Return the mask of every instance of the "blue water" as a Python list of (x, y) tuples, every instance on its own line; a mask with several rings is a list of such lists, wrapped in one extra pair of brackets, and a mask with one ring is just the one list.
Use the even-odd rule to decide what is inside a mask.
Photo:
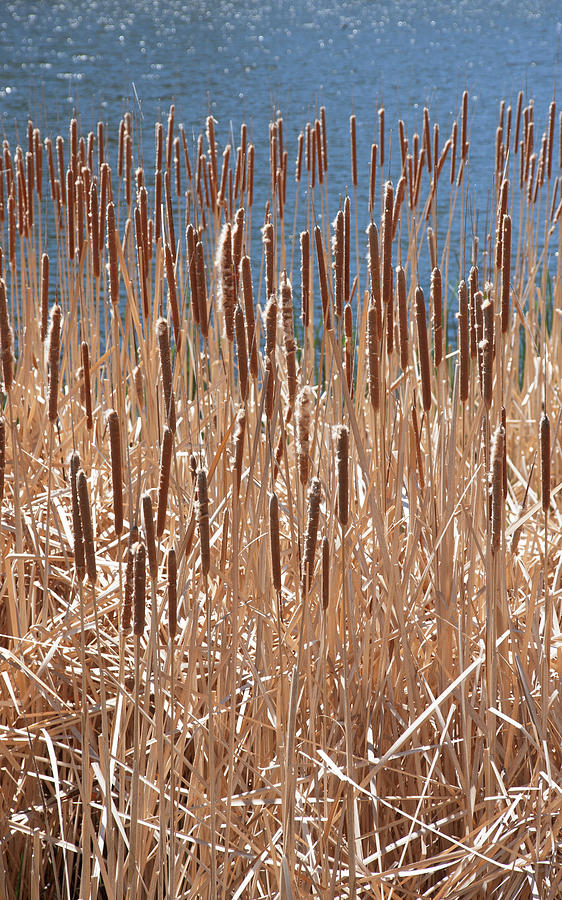
[[(216, 133), (221, 145), (231, 140), (231, 128), (237, 145), (240, 122), (245, 119), (256, 148), (256, 172), (267, 171), (269, 116), (280, 108), (285, 119), (285, 141), (293, 168), (298, 132), (323, 103), (327, 111), (330, 188), (336, 198), (350, 184), (349, 113), (357, 115), (360, 225), (366, 224), (369, 155), (377, 124), (377, 109), (384, 101), (387, 127), (394, 129), (394, 158), (398, 160), (397, 119), (403, 116), (409, 133), (420, 129), (424, 104), (441, 125), (441, 145), (446, 138), (466, 87), (470, 97), (470, 183), (477, 193), (482, 217), (490, 188), (499, 100), (503, 98), (515, 105), (518, 90), (535, 99), (535, 135), (539, 141), (556, 84), (562, 77), (559, 46), (562, 18), (562, 2), (533, 2), (529, 0), (491, 0), (485, 3), (409, 0), (401, 2), (258, 2), (254, 0), (207, 2), (94, 0), (47, 2), (4, 2), (0, 11), (0, 122), (12, 146), (21, 137), (29, 114), (45, 134), (68, 133), (68, 117), (77, 111), (83, 132), (94, 129), (98, 118), (103, 118), (114, 141), (122, 111), (130, 107), (143, 131), (147, 169), (152, 168), (154, 123), (161, 112), (164, 121), (171, 101), (176, 102), (176, 122), (183, 122), (189, 135), (198, 135), (209, 112), (217, 119)], [(257, 180), (255, 204), (263, 209), (267, 188)]]

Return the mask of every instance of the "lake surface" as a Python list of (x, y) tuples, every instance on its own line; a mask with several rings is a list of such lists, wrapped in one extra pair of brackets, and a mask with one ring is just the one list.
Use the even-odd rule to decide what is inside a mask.
[[(392, 3), (351, 0), (336, 3), (298, 2), (203, 2), (94, 0), (47, 2), (3, 2), (0, 12), (0, 123), (12, 146), (23, 134), (28, 114), (45, 134), (67, 133), (69, 116), (77, 111), (83, 132), (93, 129), (98, 119), (103, 118), (114, 141), (122, 111), (130, 107), (143, 130), (148, 169), (152, 168), (154, 123), (160, 112), (165, 120), (171, 101), (176, 104), (176, 122), (183, 122), (188, 134), (198, 134), (209, 112), (215, 117), (218, 140), (225, 145), (232, 129), (237, 143), (241, 120), (248, 122), (250, 139), (256, 143), (256, 171), (267, 170), (269, 116), (280, 108), (285, 119), (285, 141), (293, 167), (298, 132), (323, 103), (327, 111), (330, 187), (336, 198), (350, 183), (349, 114), (357, 115), (360, 226), (367, 223), (368, 159), (377, 124), (377, 108), (384, 102), (388, 129), (394, 129), (394, 157), (398, 159), (397, 120), (401, 115), (410, 133), (421, 126), (424, 104), (439, 122), (444, 142), (466, 87), (470, 97), (470, 183), (484, 205), (490, 189), (499, 100), (515, 103), (519, 89), (535, 100), (536, 132), (540, 138), (554, 90), (562, 75), (559, 53), (562, 3), (540, 3), (529, 0), (493, 0), (483, 3), (413, 1)], [(258, 209), (266, 201), (266, 180), (256, 185)]]

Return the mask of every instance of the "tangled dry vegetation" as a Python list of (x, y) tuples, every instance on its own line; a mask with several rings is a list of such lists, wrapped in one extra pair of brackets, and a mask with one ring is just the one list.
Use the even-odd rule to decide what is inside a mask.
[[(112, 171), (104, 126), (82, 138), (74, 118), (67, 137), (53, 143), (29, 123), (25, 147), (3, 148), (0, 206), (1, 235), (0, 334), (2, 353), (0, 655), (0, 892), (6, 899), (29, 898), (552, 897), (562, 895), (561, 663), (560, 398), (562, 284), (560, 267), (562, 139), (553, 101), (542, 138), (533, 103), (501, 104), (490, 195), (468, 203), (469, 114), (467, 94), (445, 140), (425, 109), (419, 136), (399, 122), (392, 163), (396, 184), (387, 181), (389, 128), (380, 109), (368, 173), (357, 172), (355, 117), (350, 120), (351, 172), (331, 173), (325, 109), (289, 149), (280, 116), (269, 127), (268, 207), (253, 209), (255, 152), (243, 124), (238, 148), (219, 148), (213, 120), (192, 144), (171, 109), (166, 128), (157, 123), (155, 171), (144, 172), (137, 123), (125, 114)], [(329, 200), (350, 178), (351, 190), (330, 213)], [(369, 207), (358, 209), (357, 183), (368, 183)], [(458, 341), (445, 339), (457, 311)], [(488, 210), (480, 233), (472, 209)]]

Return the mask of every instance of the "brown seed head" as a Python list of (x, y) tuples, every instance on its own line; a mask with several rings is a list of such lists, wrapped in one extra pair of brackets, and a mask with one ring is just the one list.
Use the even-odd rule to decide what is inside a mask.
[(347, 527), (349, 512), (348, 508), (349, 502), (349, 432), (347, 426), (338, 426), (337, 433), (336, 455), (338, 494), (337, 511), (338, 519), (343, 528)]
[(56, 303), (52, 310), (49, 332), (48, 347), (48, 417), (51, 424), (56, 421), (58, 413), (59, 360), (60, 354), (61, 310), (59, 305)]
[(295, 414), (296, 426), (296, 434), (297, 462), (299, 477), (301, 484), (306, 485), (309, 473), (309, 452), (310, 430), (314, 400), (314, 395), (312, 390), (307, 384), (300, 389), (296, 401), (296, 410)]
[(4, 389), (7, 394), (10, 391), (13, 384), (13, 376), (15, 359), (13, 350), (14, 340), (7, 307), (7, 296), (6, 285), (4, 279), (0, 277), (0, 353), (2, 364), (2, 373), (4, 385)]
[(547, 514), (550, 504), (550, 496), (551, 492), (550, 488), (551, 476), (551, 447), (550, 422), (546, 412), (543, 411), (540, 422), (540, 432), (539, 436), (540, 444), (541, 470), (541, 491), (542, 509)]
[(165, 426), (163, 433), (160, 461), (158, 493), (157, 520), (157, 526), (156, 533), (159, 540), (162, 536), (164, 531), (167, 508), (167, 503), (173, 444), (173, 433), (169, 427)]
[(142, 542), (138, 542), (136, 546), (134, 562), (134, 632), (135, 636), (142, 636), (145, 626), (146, 574), (146, 550), (145, 546)]
[(69, 463), (70, 473), (72, 517), (74, 552), (74, 557), (76, 574), (79, 581), (83, 581), (85, 576), (85, 566), (84, 545), (77, 484), (77, 474), (80, 468), (80, 458), (77, 452), (73, 451), (70, 456)]
[(156, 333), (158, 341), (161, 369), (164, 398), (167, 419), (170, 430), (175, 433), (176, 423), (175, 398), (172, 385), (172, 373), (169, 338), (169, 334), (167, 321), (163, 318), (158, 318), (156, 325)]
[(177, 632), (177, 561), (175, 548), (171, 547), (168, 551), (167, 560), (168, 588), (168, 623), (170, 639), (173, 641)]
[(232, 236), (230, 223), (226, 223), (222, 229), (217, 251), (216, 267), (219, 274), (219, 296), (223, 312), (225, 333), (228, 340), (234, 342), (234, 317), (236, 302), (236, 296), (232, 252)]
[(198, 494), (197, 519), (200, 541), (201, 571), (203, 576), (207, 577), (210, 569), (210, 542), (209, 519), (208, 496), (207, 475), (205, 469), (199, 469), (197, 473), (197, 488)]
[(304, 538), (304, 547), (302, 571), (301, 586), (302, 592), (306, 594), (310, 589), (314, 568), (315, 555), (317, 539), (321, 493), (321, 483), (319, 478), (314, 478), (311, 483), (308, 495), (308, 507), (306, 528)]
[(154, 525), (153, 508), (150, 493), (144, 492), (141, 498), (141, 502), (142, 514), (150, 575), (153, 581), (156, 582), (158, 569), (156, 543)]
[(415, 293), (416, 313), (416, 319), (418, 338), (418, 344), (420, 368), (420, 373), (422, 385), (422, 400), (424, 411), (429, 412), (431, 405), (431, 379), (428, 340), (426, 320), (425, 299), (422, 288), (418, 286)]
[(93, 530), (91, 515), (91, 510), (86, 476), (82, 469), (78, 469), (76, 475), (79, 506), (85, 557), (87, 575), (91, 583), (95, 584), (97, 577)]
[(123, 489), (121, 450), (121, 439), (119, 419), (117, 412), (113, 409), (108, 412), (107, 421), (110, 439), (110, 445), (112, 477), (114, 515), (114, 529), (117, 536), (121, 535), (123, 528)]
[(270, 498), (269, 509), (270, 554), (273, 585), (278, 594), (281, 590), (281, 572), (280, 549), (279, 516), (277, 493), (273, 493)]

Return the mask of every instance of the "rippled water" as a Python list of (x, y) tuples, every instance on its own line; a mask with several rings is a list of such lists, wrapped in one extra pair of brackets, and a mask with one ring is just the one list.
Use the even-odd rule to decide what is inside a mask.
[(545, 119), (556, 79), (562, 75), (558, 46), (562, 17), (562, 3), (540, 3), (529, 0), (491, 0), (485, 3), (414, 0), (399, 2), (265, 2), (254, 0), (211, 2), (88, 0), (60, 0), (54, 3), (17, 1), (3, 4), (0, 13), (0, 120), (5, 134), (12, 142), (30, 114), (45, 133), (67, 132), (69, 114), (78, 111), (83, 131), (90, 130), (101, 116), (110, 125), (109, 134), (115, 136), (123, 109), (130, 106), (144, 127), (145, 147), (152, 163), (153, 124), (161, 109), (164, 116), (172, 100), (188, 132), (198, 133), (209, 111), (216, 117), (218, 139), (225, 143), (245, 118), (257, 148), (257, 169), (267, 165), (267, 129), (271, 111), (281, 108), (285, 119), (285, 133), (290, 155), (296, 151), (296, 134), (320, 103), (327, 108), (331, 188), (340, 193), (350, 181), (348, 119), (352, 109), (357, 117), (361, 209), (365, 214), (369, 155), (378, 106), (384, 101), (389, 127), (402, 115), (410, 132), (420, 125), (423, 106), (427, 103), (445, 134), (466, 86), (470, 92), (471, 184), (478, 187), (482, 204), (489, 190), (499, 99), (515, 102), (519, 88), (535, 98), (537, 132)]

